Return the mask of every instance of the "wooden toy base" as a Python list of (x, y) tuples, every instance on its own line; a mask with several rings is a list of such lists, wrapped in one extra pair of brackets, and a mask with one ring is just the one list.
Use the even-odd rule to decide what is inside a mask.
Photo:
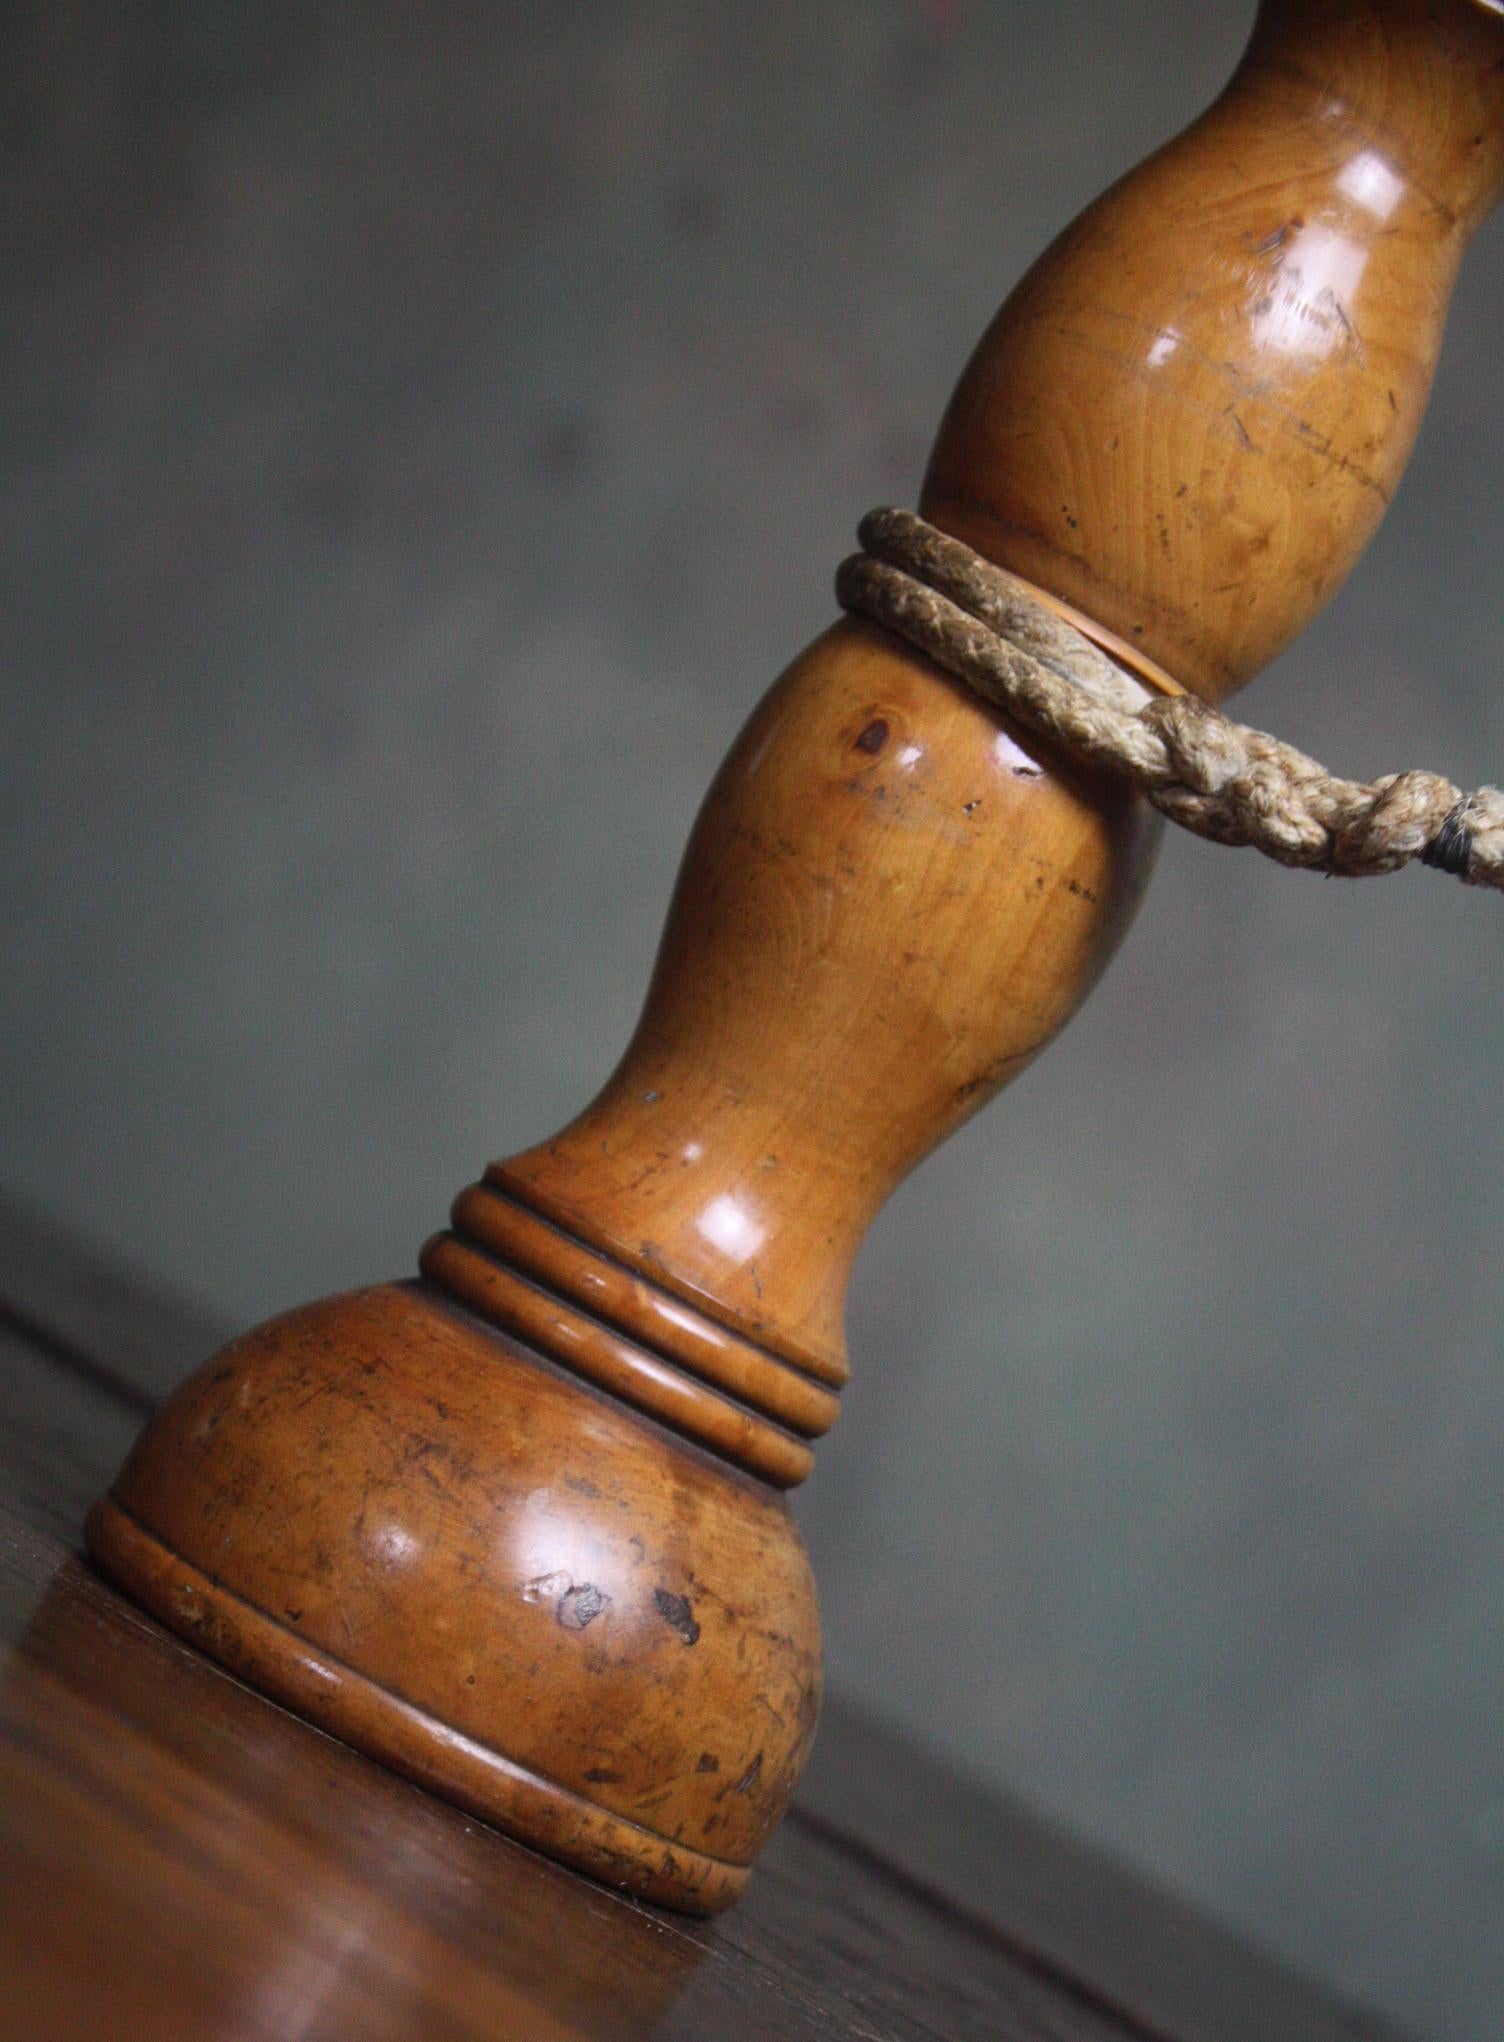
[(87, 1524), (89, 1548), (104, 1571), (171, 1628), (285, 1706), (523, 1841), (619, 1887), (695, 1914), (715, 1912), (737, 1898), (758, 1848), (784, 1808), (812, 1739), (819, 1700), (819, 1629), (806, 1555), (783, 1497), (532, 1354), (421, 1283), (381, 1285), (290, 1312), (222, 1348), (162, 1406)]
[(609, 1812), (454, 1730), (305, 1640), (174, 1553), (107, 1495), (92, 1509), (85, 1529), (90, 1551), (102, 1570), (159, 1620), (285, 1707), (507, 1833), (603, 1881), (664, 1905), (709, 1916), (732, 1904), (745, 1887), (750, 1871), (678, 1844)]

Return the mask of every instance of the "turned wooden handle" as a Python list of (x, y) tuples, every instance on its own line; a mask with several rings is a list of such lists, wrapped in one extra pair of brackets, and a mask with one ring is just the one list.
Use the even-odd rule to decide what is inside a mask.
[[(641, 1023), (606, 1090), (561, 1134), (488, 1171), (421, 1255), (424, 1278), (302, 1308), (232, 1343), (163, 1407), (88, 1525), (96, 1558), (160, 1617), (291, 1707), (543, 1849), (645, 1895), (702, 1912), (729, 1904), (798, 1777), (819, 1708), (819, 1625), (807, 1562), (784, 1497), (839, 1408), (844, 1284), (863, 1228), (902, 1174), (1027, 1063), (1074, 1009), (1128, 922), (1152, 860), (1155, 823), (1136, 799), (1047, 762), (959, 683), (881, 629), (848, 619), (823, 634), (778, 681), (734, 745), (695, 826)], [(1237, 78), (1209, 114), (1096, 205), (1031, 271), (984, 338), (943, 424), (921, 503), (928, 517), (1086, 615), (1094, 631), (1206, 694), (1225, 693), (1296, 632), (1345, 574), (1383, 512), (1418, 424), (1460, 249), (1500, 184), (1504, 142), (1504, 19), (1477, 0), (1269, 0)]]
[[(987, 331), (944, 418), (920, 503), (924, 514), (1211, 698), (1226, 694), (1300, 631), (1357, 559), (1390, 499), (1421, 420), (1460, 252), (1504, 181), (1504, 20), (1474, 0), (1266, 0), (1243, 64), (1213, 109), (1090, 208), (1031, 269)], [(841, 1371), (845, 1276), (868, 1220), (905, 1171), (1030, 1061), (1076, 1007), (1122, 935), (1144, 884), (1157, 832), (1138, 802), (1049, 765), (920, 655), (872, 627), (846, 622), (826, 633), (780, 680), (737, 742), (697, 822), (638, 1035), (606, 1092), (562, 1135), (489, 1173), (494, 1184), (805, 1369)], [(486, 1208), (472, 1197), (459, 1219), (485, 1237)]]

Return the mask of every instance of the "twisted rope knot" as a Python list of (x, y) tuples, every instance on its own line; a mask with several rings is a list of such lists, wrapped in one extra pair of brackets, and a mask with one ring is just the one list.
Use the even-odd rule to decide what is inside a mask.
[(858, 530), (865, 551), (841, 563), (835, 588), (843, 607), (897, 633), (1030, 730), (1078, 762), (1126, 777), (1167, 818), (1208, 840), (1254, 848), (1281, 863), (1348, 877), (1391, 872), (1414, 858), (1473, 884), (1504, 889), (1504, 793), (1487, 786), (1466, 794), (1440, 775), (1414, 769), (1363, 783), (1343, 779), (1281, 739), (1238, 723), (1193, 695), (1150, 696), (1081, 632), (1052, 609), (1032, 587), (910, 513), (886, 508), (869, 513)]

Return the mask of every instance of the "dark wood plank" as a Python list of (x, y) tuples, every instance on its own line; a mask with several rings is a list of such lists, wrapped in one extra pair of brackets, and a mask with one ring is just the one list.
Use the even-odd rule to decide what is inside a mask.
[(57, 1536), (111, 1470), (136, 1416), (44, 1349), (9, 1333), (0, 1349), (4, 1404), (0, 1484), (20, 1505), (0, 1517), (0, 2026), (34, 2038), (86, 2034), (107, 2005), (117, 2032), (158, 2036), (518, 2036), (554, 2038), (883, 2036), (902, 2042), (1010, 2035), (1032, 2042), (1118, 2042), (1139, 2032), (1011, 1949), (1007, 1940), (851, 1856), (840, 1840), (790, 1825), (773, 1842), (731, 1923), (691, 1924), (626, 1901), (509, 1842), (254, 1695), (115, 1595)]
[[(30, 1223), (13, 1230), (0, 1212), (0, 1313), (14, 1330), (0, 1341), (0, 1490), (21, 1516), (10, 1543), (12, 1660), (0, 1675), (7, 1713), (16, 1694), (29, 1754), (21, 1835), (8, 1823), (6, 1851), (29, 1869), (13, 1891), (78, 1891), (91, 1965), (144, 1990), (141, 1961), (99, 1925), (121, 1839), (91, 1834), (82, 1811), (103, 1806), (159, 1841), (142, 1888), (182, 1929), (151, 1958), (179, 1995), (189, 1975), (236, 2007), (237, 2032), (261, 2033), (233, 1965), (203, 1967), (216, 1909), (230, 1911), (259, 1954), (249, 1973), (324, 1976), (337, 2018), (372, 2034), (504, 2032), (589, 2035), (1164, 2036), (1218, 2042), (1379, 2042), (1397, 2031), (1345, 2007), (985, 1786), (963, 1777), (833, 1698), (796, 1808), (764, 1856), (746, 1901), (709, 1927), (679, 1922), (582, 1882), (483, 1829), (262, 1701), (128, 1607), (66, 1551), (87, 1504), (108, 1479), (154, 1395), (215, 1342), (215, 1332)], [(80, 1958), (30, 1935), (26, 1906), (18, 1922), (0, 1921), (6, 1945), (50, 1950), (41, 1982)], [(27, 1838), (67, 1833), (71, 1855), (32, 1865)], [(191, 1828), (203, 1906), (180, 1888)], [(283, 1887), (329, 1898), (306, 1911), (272, 1904)], [(342, 1920), (375, 1923), (372, 1935), (331, 1942)], [(218, 2019), (206, 2000), (177, 1998), (197, 2018)], [(225, 1850), (202, 1860), (205, 1835), (224, 1832)], [(189, 1828), (161, 1828), (163, 1799)], [(104, 1750), (123, 1753), (117, 1770), (99, 1774)]]
[[(8, 1901), (0, 1915), (8, 1990), (23, 1993), (29, 2035), (87, 2033), (89, 2008), (139, 2006), (120, 2026), (127, 2033), (648, 2035), (1119, 2035), (1116, 2024), (1054, 2019), (1053, 1995), (961, 1936), (880, 1893), (850, 1900), (846, 1868), (817, 1849), (785, 1851), (740, 1949), (647, 1916), (488, 1834), (248, 1696), (128, 1611), (75, 1562), (64, 1559), (27, 1615), (22, 1652), (0, 1678)], [(28, 1581), (40, 1555), (21, 1538), (6, 1556)]]
[(1102, 1998), (1145, 2031), (1187, 2042), (1408, 2042), (1403, 2030), (1369, 2011), (1346, 2004), (1267, 1953), (1251, 1947), (1183, 1902), (984, 1783), (934, 1758), (837, 1696), (828, 1705), (795, 1812), (807, 1826), (828, 1825), (831, 1834), (884, 1860), (925, 1890), (982, 1919), (1003, 1924), (1017, 1949), (1035, 1952), (1044, 1965), (1089, 1981)]

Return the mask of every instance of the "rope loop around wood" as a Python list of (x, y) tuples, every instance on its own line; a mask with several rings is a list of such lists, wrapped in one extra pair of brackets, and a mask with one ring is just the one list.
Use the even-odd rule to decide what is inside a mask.
[(1504, 889), (1504, 793), (1487, 785), (1468, 794), (1437, 774), (1412, 769), (1365, 783), (1343, 779), (1280, 739), (1235, 722), (1193, 695), (1151, 696), (1025, 583), (910, 512), (879, 508), (864, 518), (857, 533), (864, 551), (841, 563), (835, 586), (842, 607), (891, 630), (1069, 758), (1127, 779), (1169, 820), (1216, 843), (1251, 846), (1279, 863), (1349, 877), (1388, 873), (1416, 858), (1469, 884)]

